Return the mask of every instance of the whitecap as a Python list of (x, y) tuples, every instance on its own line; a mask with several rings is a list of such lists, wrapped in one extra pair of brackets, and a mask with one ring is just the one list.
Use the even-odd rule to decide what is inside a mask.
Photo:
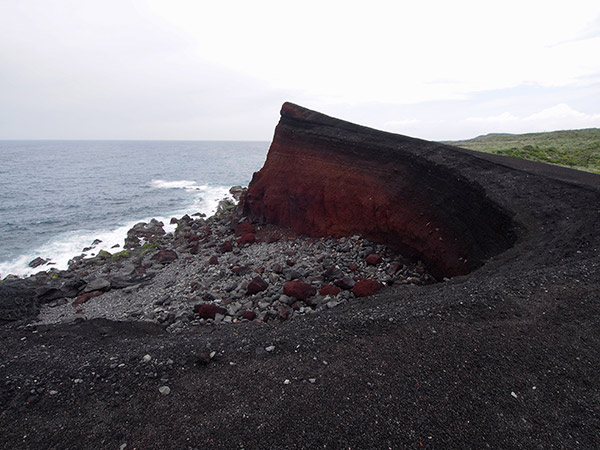
[(207, 186), (198, 186), (196, 181), (188, 180), (178, 180), (170, 181), (159, 179), (153, 179), (150, 183), (151, 187), (155, 188), (164, 189), (174, 189), (197, 190)]

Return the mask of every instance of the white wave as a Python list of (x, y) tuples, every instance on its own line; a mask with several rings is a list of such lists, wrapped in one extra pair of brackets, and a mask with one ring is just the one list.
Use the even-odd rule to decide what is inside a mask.
[(159, 179), (157, 180), (151, 180), (150, 185), (155, 188), (166, 189), (176, 189), (195, 190), (199, 190), (208, 186), (198, 186), (196, 181), (186, 180), (182, 180), (168, 181)]
[[(69, 260), (81, 254), (83, 249), (90, 246), (96, 240), (103, 241), (85, 254), (91, 258), (102, 249), (111, 253), (121, 251), (128, 230), (140, 222), (148, 222), (153, 218), (163, 223), (165, 232), (171, 233), (176, 229), (176, 224), (170, 224), (171, 217), (181, 217), (186, 214), (191, 215), (198, 213), (202, 213), (210, 216), (214, 214), (220, 201), (226, 198), (231, 198), (228, 186), (210, 186), (206, 185), (198, 186), (195, 182), (182, 180), (170, 182), (162, 180), (152, 180), (158, 184), (174, 186), (178, 184), (182, 188), (184, 181), (189, 186), (194, 186), (193, 190), (198, 192), (193, 197), (191, 204), (167, 216), (144, 217), (138, 220), (131, 220), (110, 230), (91, 230), (75, 231), (62, 234), (55, 239), (23, 255), (12, 260), (0, 263), (0, 279), (9, 275), (28, 276), (41, 271), (45, 271), (55, 268), (59, 270), (67, 270)], [(39, 266), (35, 268), (28, 267), (29, 262), (38, 257), (49, 259), (52, 264)], [(117, 243), (119, 247), (113, 248)]]

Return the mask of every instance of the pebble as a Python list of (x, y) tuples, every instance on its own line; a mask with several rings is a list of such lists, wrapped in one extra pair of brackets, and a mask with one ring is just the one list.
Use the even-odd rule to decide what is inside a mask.
[(264, 349), (268, 352), (270, 352), (274, 351), (276, 347), (273, 345), (269, 346), (268, 346)]
[(171, 391), (170, 387), (166, 386), (163, 386), (159, 387), (159, 392), (163, 395), (169, 395)]
[(152, 357), (148, 354), (146, 354), (142, 359), (143, 362), (146, 363), (150, 362), (152, 359)]

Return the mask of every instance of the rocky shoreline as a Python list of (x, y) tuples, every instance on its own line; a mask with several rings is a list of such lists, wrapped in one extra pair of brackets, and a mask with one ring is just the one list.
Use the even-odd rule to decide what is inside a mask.
[[(413, 263), (385, 246), (376, 244), (358, 235), (345, 238), (317, 238), (298, 235), (291, 230), (271, 225), (256, 226), (240, 216), (232, 200), (223, 200), (214, 216), (207, 218), (198, 215), (171, 219), (177, 227), (174, 233), (165, 233), (162, 222), (139, 223), (129, 230), (123, 249), (112, 254), (102, 250), (92, 258), (85, 258), (83, 254), (70, 261), (68, 270), (60, 271), (53, 269), (22, 280), (8, 280), (32, 285), (40, 305), (40, 312), (35, 324), (56, 324), (99, 318), (123, 321), (145, 321), (159, 324), (169, 332), (179, 332), (192, 326), (232, 323), (243, 321), (282, 321), (328, 309), (372, 295), (382, 288), (396, 284), (425, 285), (436, 281), (427, 271), (422, 262)], [(20, 319), (18, 311), (4, 311), (4, 319)], [(234, 187), (231, 192), (239, 199), (240, 187)], [(86, 250), (93, 253), (95, 243)]]

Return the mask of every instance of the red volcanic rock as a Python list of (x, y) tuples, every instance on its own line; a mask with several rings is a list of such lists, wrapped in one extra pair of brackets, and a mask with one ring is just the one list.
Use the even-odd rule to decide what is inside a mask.
[(246, 311), (242, 314), (242, 318), (250, 321), (254, 320), (256, 317), (256, 313), (253, 311)]
[(238, 236), (242, 236), (246, 234), (254, 234), (257, 232), (256, 231), (255, 227), (251, 224), (247, 222), (240, 222), (235, 228), (235, 234)]
[(211, 256), (207, 262), (207, 264), (212, 265), (218, 265), (219, 263), (217, 256), (213, 255), (214, 256)]
[(251, 233), (248, 233), (243, 235), (239, 238), (236, 241), (238, 245), (251, 244), (255, 242), (255, 234)]
[(205, 319), (214, 319), (217, 313), (222, 314), (226, 314), (226, 309), (214, 304), (199, 304), (194, 306), (194, 312), (199, 315), (200, 318)]
[(93, 291), (81, 295), (78, 297), (76, 299), (72, 304), (72, 306), (76, 307), (81, 305), (82, 304), (87, 302), (93, 298), (101, 295), (104, 293), (101, 291)]
[(222, 243), (220, 247), (220, 251), (223, 253), (230, 252), (232, 252), (233, 248), (233, 245), (231, 241), (227, 240)]
[(254, 278), (253, 278), (249, 284), (248, 283), (247, 291), (247, 295), (253, 295), (258, 293), (259, 292), (266, 290), (269, 284), (260, 277), (258, 276)]
[(327, 296), (328, 295), (332, 296), (336, 296), (340, 293), (340, 288), (336, 286), (330, 284), (326, 286), (319, 290), (319, 294), (323, 296)]
[(286, 308), (285, 308), (279, 311), (279, 317), (281, 321), (284, 321), (288, 319), (291, 312), (291, 310)]
[(379, 283), (374, 280), (370, 279), (364, 279), (356, 282), (352, 290), (355, 296), (360, 297), (364, 297), (372, 295), (378, 291), (380, 287)]
[(368, 265), (377, 265), (381, 263), (382, 262), (382, 258), (379, 254), (373, 253), (367, 256), (365, 260)]
[(295, 280), (285, 283), (283, 291), (285, 295), (295, 298), (299, 300), (306, 300), (312, 296), (316, 295), (316, 288), (306, 283)]
[(422, 259), (436, 278), (465, 274), (478, 267), (487, 259), (509, 248), (515, 241), (512, 221), (505, 209), (492, 201), (480, 184), (471, 181), (453, 165), (466, 158), (470, 161), (476, 158), (455, 147), (375, 130), (326, 116), (290, 103), (285, 102), (264, 167), (254, 175), (241, 204), (243, 214), (258, 223), (268, 223), (289, 227), (299, 234), (340, 237), (359, 234), (375, 242), (385, 243), (408, 257)]
[(152, 260), (154, 260), (162, 264), (169, 263), (173, 261), (178, 258), (178, 257), (177, 253), (173, 250), (161, 250), (155, 254), (152, 258)]

